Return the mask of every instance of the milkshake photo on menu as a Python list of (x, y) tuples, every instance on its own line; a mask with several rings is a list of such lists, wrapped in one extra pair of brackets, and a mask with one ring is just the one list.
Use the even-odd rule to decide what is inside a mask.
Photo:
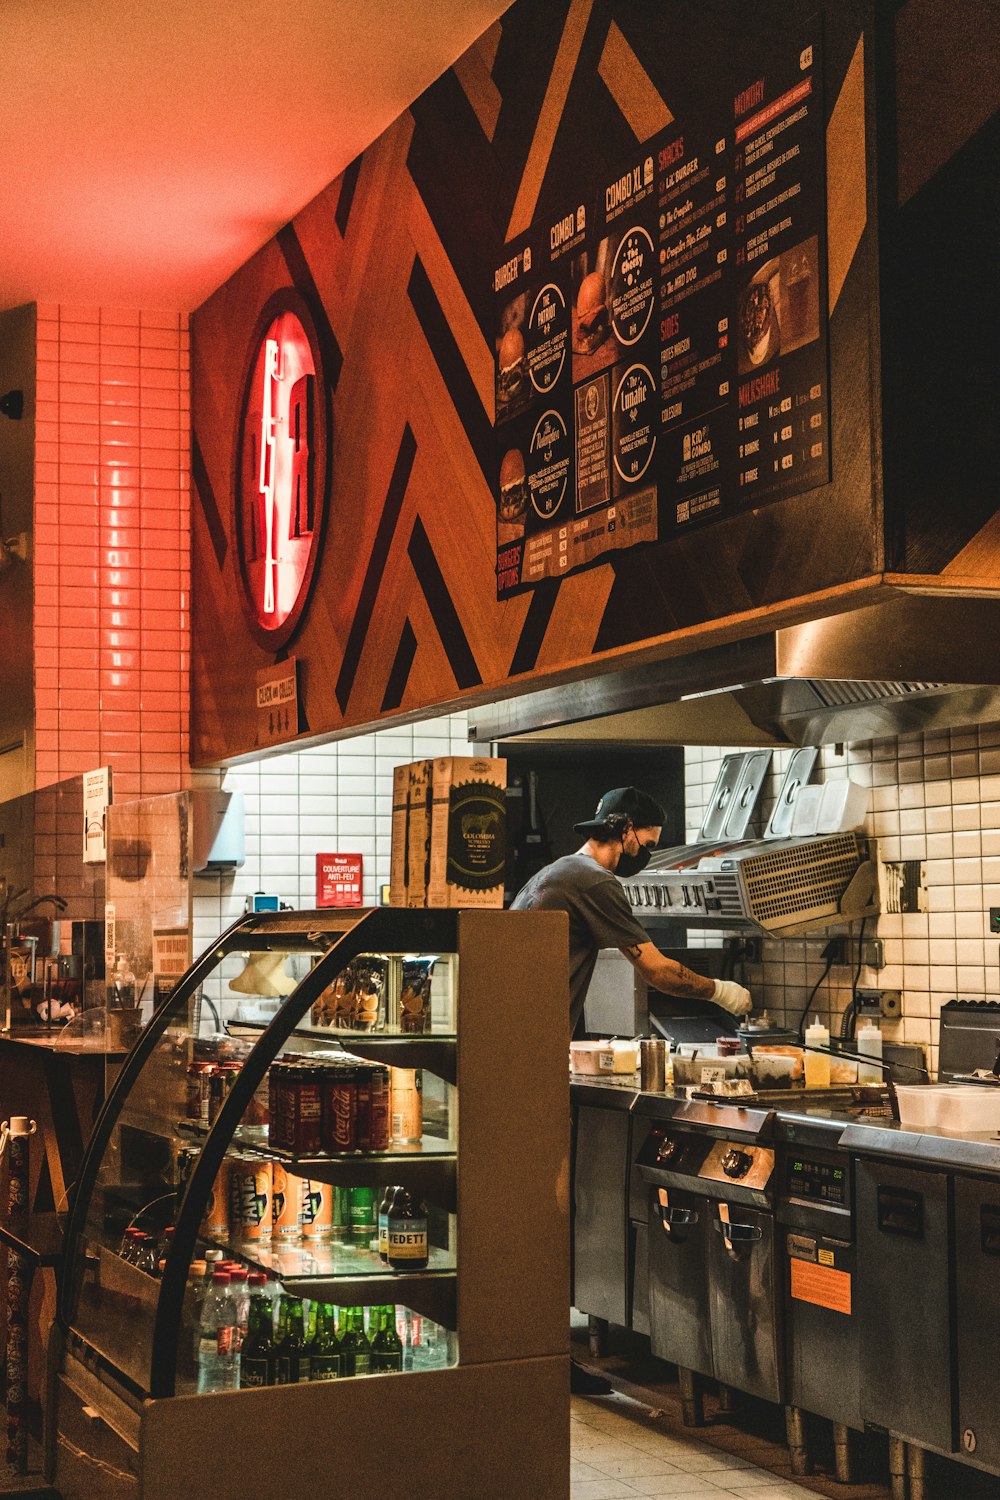
[(615, 356), (615, 347), (608, 304), (608, 277), (610, 269), (610, 241), (605, 237), (594, 250), (585, 250), (574, 258), (572, 284), (573, 294), (572, 327), (573, 384), (589, 377), (613, 363)]
[(818, 240), (813, 237), (766, 261), (754, 274), (741, 295), (738, 326), (738, 371), (742, 375), (768, 364), (780, 354), (786, 354), (819, 338), (819, 303)]

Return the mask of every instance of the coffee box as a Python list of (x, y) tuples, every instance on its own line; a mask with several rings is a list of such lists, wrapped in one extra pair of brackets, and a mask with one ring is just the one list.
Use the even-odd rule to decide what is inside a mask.
[(408, 834), (406, 864), (406, 906), (422, 908), (427, 905), (427, 895), (431, 833), (432, 774), (433, 761), (421, 760), (410, 763), (409, 770), (408, 808)]
[(506, 760), (454, 756), (437, 758), (431, 764), (432, 813), (430, 835), (430, 870), (425, 903), (429, 908), (503, 907), (506, 842)]
[(407, 871), (410, 766), (405, 764), (394, 767), (391, 834), (390, 881), (390, 906), (403, 908), (407, 903), (406, 879)]

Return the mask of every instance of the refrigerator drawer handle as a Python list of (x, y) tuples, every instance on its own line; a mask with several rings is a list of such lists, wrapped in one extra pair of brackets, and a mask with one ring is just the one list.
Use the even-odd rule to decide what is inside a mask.
[(1000, 1208), (984, 1204), (980, 1208), (981, 1248), (983, 1253), (991, 1255), (1000, 1255)]
[(658, 1203), (654, 1205), (657, 1216), (660, 1220), (664, 1230), (668, 1236), (678, 1229), (682, 1229), (698, 1223), (699, 1214), (694, 1210), (685, 1208), (674, 1208)]
[(763, 1238), (763, 1229), (757, 1225), (729, 1222), (719, 1219), (712, 1219), (715, 1230), (723, 1236), (726, 1248), (730, 1254), (735, 1255)]
[(923, 1194), (903, 1189), (894, 1189), (886, 1187), (877, 1187), (877, 1224), (880, 1231), (887, 1234), (917, 1239), (923, 1239)]

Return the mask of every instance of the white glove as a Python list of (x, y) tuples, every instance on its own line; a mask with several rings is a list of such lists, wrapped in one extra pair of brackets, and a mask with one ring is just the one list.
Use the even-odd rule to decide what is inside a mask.
[(711, 998), (713, 1002), (736, 1016), (743, 1016), (752, 1009), (752, 999), (749, 991), (733, 980), (714, 980), (714, 991)]

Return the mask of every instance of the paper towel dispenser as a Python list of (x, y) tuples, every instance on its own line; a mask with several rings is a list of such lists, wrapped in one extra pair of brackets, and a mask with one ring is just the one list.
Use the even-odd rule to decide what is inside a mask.
[(245, 800), (243, 792), (209, 788), (196, 788), (190, 792), (190, 869), (193, 874), (218, 872), (239, 868), (245, 863)]

